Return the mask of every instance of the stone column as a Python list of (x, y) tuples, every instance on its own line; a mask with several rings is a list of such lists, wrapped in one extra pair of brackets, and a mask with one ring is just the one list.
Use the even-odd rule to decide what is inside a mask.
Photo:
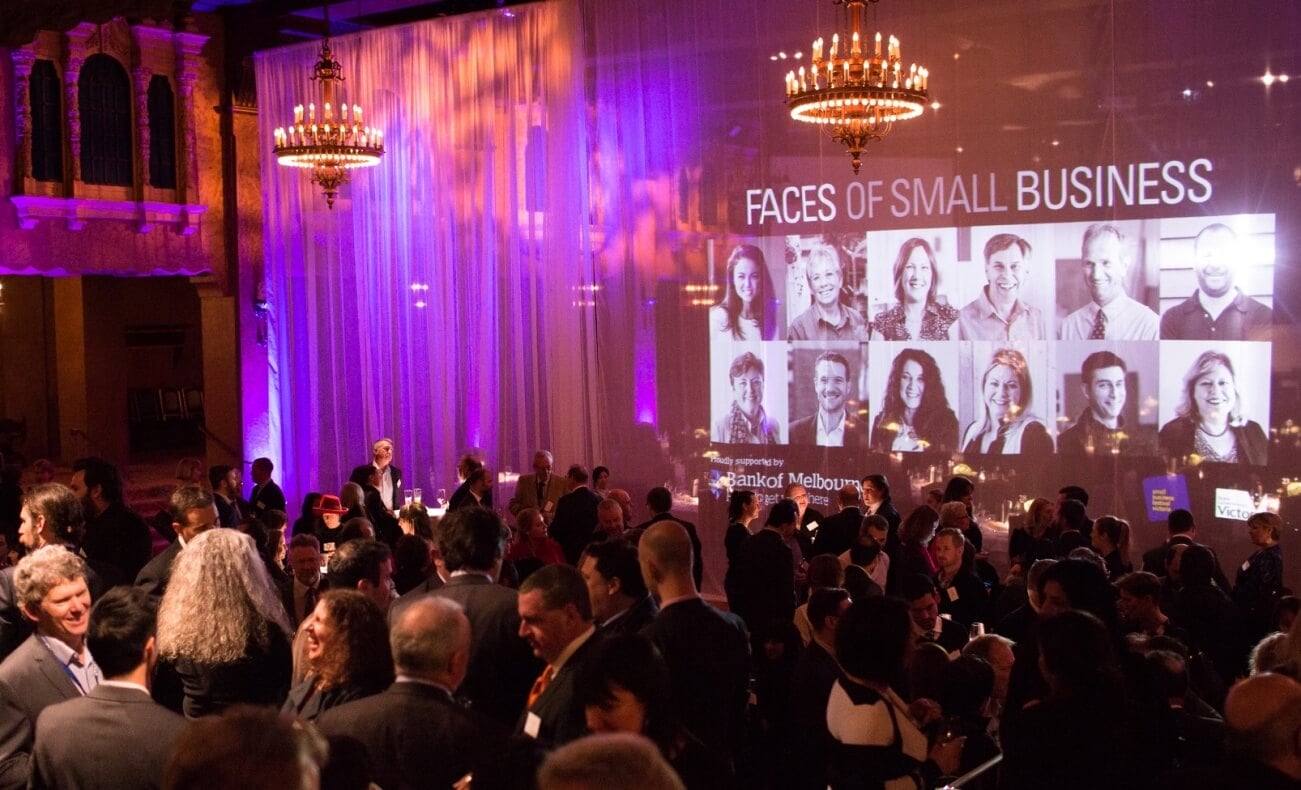
[(18, 138), (17, 180), (21, 186), (22, 181), (32, 177), (32, 142), (33, 120), (31, 111), (30, 78), (36, 58), (34, 50), (26, 48), (18, 48), (11, 52), (15, 72), (14, 77), (16, 92), (16, 131)]
[(150, 150), (151, 140), (150, 135), (148, 98), (149, 88), (152, 72), (147, 66), (137, 66), (132, 73), (135, 85), (137, 138), (139, 154), (136, 158), (136, 189), (137, 199), (143, 199), (145, 187), (149, 185), (150, 171)]
[(64, 76), (65, 94), (65, 111), (68, 121), (68, 136), (70, 147), (70, 167), (71, 181), (74, 183), (82, 181), (80, 154), (81, 136), (81, 125), (79, 109), (79, 81), (80, 71), (85, 62), (83, 57), (69, 57)]
[(179, 95), (179, 110), (182, 120), (181, 149), (178, 153), (178, 162), (180, 173), (180, 180), (178, 184), (178, 202), (193, 204), (200, 203), (194, 98), (194, 89), (201, 63), (199, 58), (202, 47), (209, 40), (207, 36), (191, 33), (177, 32), (174, 37), (177, 55), (176, 81)]

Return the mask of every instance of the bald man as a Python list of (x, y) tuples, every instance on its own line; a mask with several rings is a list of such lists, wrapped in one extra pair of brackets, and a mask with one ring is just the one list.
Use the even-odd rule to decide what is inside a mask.
[(389, 635), (397, 679), (386, 691), (332, 708), (316, 720), (320, 731), (327, 736), (346, 736), (360, 741), (370, 757), (371, 781), (382, 787), (449, 787), (467, 772), (491, 760), (504, 741), (504, 732), (491, 720), (454, 702), (453, 692), (465, 678), (469, 661), (471, 638), (470, 624), (460, 604), (448, 598), (429, 596), (418, 599), (402, 610)]
[(737, 615), (715, 609), (699, 596), (692, 573), (693, 544), (684, 526), (674, 520), (663, 520), (648, 527), (639, 542), (639, 564), (647, 586), (660, 603), (660, 612), (642, 632), (657, 646), (669, 667), (675, 704), (685, 726), (731, 762), (743, 738), (749, 668), (749, 639), (745, 624)]
[(1301, 786), (1301, 684), (1285, 675), (1265, 673), (1242, 680), (1230, 690), (1226, 699), (1224, 714), (1227, 735), (1226, 745), (1231, 757), (1213, 788), (1252, 788), (1256, 790), (1272, 790), (1276, 788), (1296, 788)]

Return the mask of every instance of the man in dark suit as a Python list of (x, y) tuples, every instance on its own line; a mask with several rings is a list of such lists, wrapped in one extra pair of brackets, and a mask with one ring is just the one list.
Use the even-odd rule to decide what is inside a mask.
[(575, 464), (570, 467), (565, 477), (571, 490), (559, 499), (554, 520), (548, 530), (551, 537), (558, 542), (564, 551), (566, 559), (571, 565), (577, 565), (583, 549), (591, 539), (597, 525), (597, 508), (603, 498), (591, 490), (588, 484), (590, 477), (587, 469), (581, 465)]
[(640, 571), (637, 547), (623, 539), (618, 538), (593, 542), (583, 551), (579, 564), (579, 570), (588, 589), (594, 621), (603, 633), (638, 633), (655, 618), (658, 609), (645, 584)]
[(514, 495), (507, 506), (513, 517), (525, 508), (537, 508), (549, 525), (554, 519), (559, 499), (566, 493), (566, 485), (563, 479), (556, 477), (552, 472), (554, 462), (552, 454), (546, 450), (538, 450), (535, 454), (532, 465), (535, 473), (520, 476)]
[(490, 719), (459, 706), (453, 699), (452, 691), (463, 684), (471, 653), (471, 624), (455, 600), (428, 595), (403, 609), (390, 634), (390, 644), (398, 679), (385, 692), (340, 705), (323, 713), (315, 722), (325, 736), (351, 738), (362, 743), (369, 757), (370, 781), (376, 786), (387, 788), (447, 788), (498, 755), (505, 731)]
[(199, 486), (183, 486), (174, 491), (169, 502), (173, 520), (172, 528), (177, 532), (177, 539), (166, 549), (144, 566), (136, 577), (135, 584), (160, 599), (169, 583), (173, 562), (188, 542), (202, 533), (219, 525), (219, 513), (212, 494)]
[(810, 790), (824, 790), (828, 785), (827, 767), (830, 763), (832, 738), (827, 728), (826, 711), (829, 695), (840, 673), (834, 650), (836, 628), (840, 617), (851, 603), (849, 593), (841, 588), (823, 588), (811, 593), (807, 609), (813, 638), (796, 663), (791, 679), (792, 745), (793, 759), (787, 762), (786, 786)]
[(209, 468), (208, 474), (214, 501), (217, 507), (221, 527), (233, 528), (238, 525), (242, 517), (242, 512), (237, 501), (238, 494), (234, 482), (236, 472), (232, 466), (226, 465), (217, 465)]
[(313, 534), (304, 533), (293, 536), (288, 548), (289, 564), (292, 572), (290, 577), (280, 588), (283, 603), (292, 625), (296, 628), (312, 614), (320, 595), (329, 586), (321, 572), (324, 559), (318, 539)]
[(760, 651), (774, 621), (792, 622), (795, 606), (795, 576), (791, 551), (787, 544), (796, 529), (799, 509), (793, 500), (783, 499), (772, 506), (763, 529), (744, 540), (731, 567), (732, 591), (731, 608), (744, 619), (750, 632), (754, 651)]
[(426, 595), (449, 598), (462, 606), (471, 624), (472, 640), (466, 678), (456, 692), (472, 702), (474, 709), (491, 717), (506, 727), (513, 727), (524, 708), (529, 689), (543, 666), (533, 656), (529, 647), (519, 636), (520, 624), (516, 591), (497, 583), (509, 530), (498, 515), (482, 508), (467, 508), (446, 515), (439, 526), (439, 548), (448, 577), (446, 583), (430, 593), (411, 591), (392, 605), (390, 622), (396, 622), (407, 607)]
[(745, 624), (737, 615), (714, 608), (700, 597), (692, 575), (693, 550), (689, 536), (680, 523), (668, 519), (648, 528), (638, 545), (639, 562), (645, 582), (662, 607), (654, 621), (641, 632), (656, 645), (670, 670), (674, 706), (685, 726), (732, 764), (744, 739), (750, 659), (749, 639)]
[(161, 787), (163, 772), (173, 745), (185, 725), (185, 719), (151, 700), (149, 688), (157, 655), (154, 636), (156, 619), (154, 599), (138, 588), (116, 587), (104, 595), (91, 609), (86, 642), (104, 676), (104, 681), (88, 693), (44, 708), (37, 719), (30, 788), (91, 787)]
[(843, 354), (829, 350), (816, 358), (814, 366), (813, 385), (818, 405), (817, 410), (810, 416), (794, 420), (790, 428), (790, 445), (810, 445), (859, 449), (866, 446), (866, 432), (864, 423), (846, 409), (846, 404), (854, 395), (854, 379), (850, 373), (850, 363)]
[(882, 474), (869, 474), (860, 479), (863, 504), (863, 515), (880, 515), (887, 521), (887, 533), (886, 542), (883, 548), (887, 555), (892, 558), (896, 555), (899, 543), (897, 532), (901, 521), (900, 515), (892, 502), (888, 480)]
[(857, 544), (859, 531), (862, 520), (862, 512), (859, 508), (860, 497), (858, 487), (851, 484), (843, 487), (838, 494), (839, 512), (823, 521), (814, 537), (813, 554), (830, 554), (838, 556)]
[(455, 491), (448, 503), (447, 511), (450, 512), (465, 507), (478, 507), (491, 508), (491, 490), (493, 481), (492, 472), (480, 464), (471, 471), (464, 484)]
[(38, 549), (20, 561), (15, 576), (15, 589), (24, 613), (35, 625), (35, 632), (0, 664), (0, 787), (22, 787), (28, 783), (34, 728), (39, 714), (48, 706), (83, 695), (94, 689), (101, 680), (101, 674), (85, 644), (90, 606), (90, 594), (85, 581), (86, 565), (79, 556), (58, 545), (48, 545)]
[(372, 462), (380, 475), (376, 487), (380, 493), (380, 497), (384, 510), (396, 513), (404, 505), (402, 470), (392, 464), (394, 453), (394, 442), (388, 438), (381, 438), (372, 444)]
[[(484, 461), (472, 452), (462, 456), (457, 465), (457, 474), (462, 481), (449, 500), (449, 510), (455, 508), (459, 503), (463, 502), (468, 493), (471, 475), (475, 470), (484, 467)], [(493, 509), (492, 491), (490, 486), (480, 494), (479, 504), (488, 509)]]
[(797, 566), (807, 560), (813, 553), (814, 536), (821, 526), (826, 517), (817, 509), (809, 506), (810, 500), (806, 487), (798, 483), (790, 483), (783, 489), (783, 497), (793, 500), (798, 508), (799, 517), (793, 539), (787, 543), (794, 553), (798, 548), (799, 556), (793, 558)]
[(922, 574), (915, 574), (902, 579), (902, 598), (908, 602), (913, 623), (913, 634), (915, 643), (936, 642), (951, 654), (960, 651), (967, 642), (969, 636), (967, 624), (959, 623), (939, 616), (939, 594), (933, 580)]
[(86, 522), (84, 537), (79, 542), (86, 558), (99, 569), (109, 584), (129, 583), (149, 560), (152, 552), (152, 538), (148, 527), (140, 516), (123, 503), (122, 483), (117, 468), (98, 457), (77, 459), (73, 466), (74, 472), (70, 487), (81, 500)]
[(545, 565), (521, 582), (518, 604), (520, 619), (520, 637), (526, 640), (536, 657), (547, 663), (530, 690), (526, 708), (515, 730), (536, 739), (545, 746), (556, 747), (587, 735), (585, 710), (576, 695), (576, 680), (596, 635), (587, 588), (580, 573), (569, 565)]
[(988, 593), (981, 579), (975, 575), (970, 566), (964, 566), (965, 538), (960, 530), (953, 528), (940, 529), (934, 540), (933, 550), (938, 568), (935, 580), (938, 589), (940, 614), (949, 614), (956, 622), (969, 626), (977, 622), (983, 623), (988, 621), (990, 612)]
[(673, 502), (672, 493), (666, 487), (654, 487), (648, 492), (646, 501), (648, 508), (652, 515), (649, 520), (638, 525), (635, 530), (639, 535), (653, 525), (664, 520), (672, 520), (683, 525), (692, 544), (693, 560), (692, 572), (696, 587), (700, 589), (703, 577), (702, 546), (696, 526), (692, 523), (677, 518), (670, 513)]
[(254, 460), (251, 466), (251, 475), (255, 484), (248, 501), (250, 512), (259, 515), (265, 514), (269, 510), (276, 510), (286, 512), (287, 504), (281, 487), (271, 478), (274, 471), (274, 464), (269, 458), (261, 457)]

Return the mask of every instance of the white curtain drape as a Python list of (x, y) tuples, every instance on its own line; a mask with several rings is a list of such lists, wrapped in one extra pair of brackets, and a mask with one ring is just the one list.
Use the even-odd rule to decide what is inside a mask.
[(269, 401), (287, 491), (335, 490), (354, 465), (368, 461), (373, 439), (393, 437), (406, 488), (450, 486), (458, 453), (477, 446), (500, 468), (520, 467), (537, 447), (550, 447), (559, 459), (592, 459), (604, 419), (596, 388), (595, 317), (582, 298), (594, 281), (586, 216), (588, 201), (580, 14), (575, 3), (555, 2), (377, 30), (331, 41), (345, 78), (339, 101), (363, 105), (366, 121), (384, 130), (387, 153), (378, 167), (355, 172), (332, 211), (302, 171), (278, 166), (271, 152), (271, 129), (288, 121), (294, 105), (321, 101), (309, 76), (320, 46), (316, 42), (260, 53), (257, 62), (273, 373)]

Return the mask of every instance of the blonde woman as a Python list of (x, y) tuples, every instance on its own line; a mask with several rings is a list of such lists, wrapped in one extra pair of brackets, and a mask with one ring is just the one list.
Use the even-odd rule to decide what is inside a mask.
[(197, 536), (176, 556), (170, 582), (159, 608), (157, 635), (159, 655), (178, 675), (184, 694), (182, 710), (189, 719), (220, 712), (235, 704), (280, 705), (288, 691), (291, 670), (290, 627), (281, 599), (250, 537), (231, 529), (213, 529)]

